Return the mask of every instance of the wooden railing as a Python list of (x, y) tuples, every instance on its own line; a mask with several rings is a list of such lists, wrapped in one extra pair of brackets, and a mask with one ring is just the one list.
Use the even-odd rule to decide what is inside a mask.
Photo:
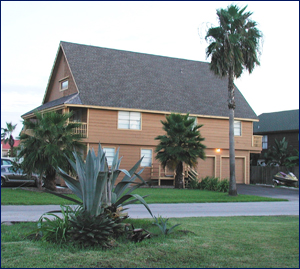
[(253, 135), (252, 138), (252, 147), (260, 147), (261, 149), (262, 145), (262, 136), (257, 135)]
[[(175, 175), (176, 175), (175, 171), (173, 171), (167, 168), (163, 168), (161, 164), (159, 163), (153, 163), (151, 169), (151, 181), (157, 181), (157, 185), (160, 186), (161, 186), (161, 181), (164, 180), (173, 181), (173, 185), (175, 185)], [(192, 171), (192, 172), (194, 176), (198, 176), (197, 172), (193, 170), (191, 170), (188, 166), (184, 165), (183, 178), (183, 180), (187, 179), (192, 175), (188, 174)], [(183, 183), (183, 187), (185, 188), (185, 183)]]
[[(83, 137), (86, 138), (87, 136), (87, 123), (80, 122), (81, 125), (75, 128), (74, 127), (74, 132), (75, 134), (79, 134)], [(72, 123), (79, 123), (77, 122), (69, 122)]]

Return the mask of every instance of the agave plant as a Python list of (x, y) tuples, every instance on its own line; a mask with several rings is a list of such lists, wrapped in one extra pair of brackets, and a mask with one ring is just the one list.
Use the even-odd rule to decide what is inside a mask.
[(163, 235), (167, 235), (173, 232), (174, 228), (175, 228), (180, 225), (182, 224), (176, 224), (171, 227), (172, 228), (167, 228), (167, 223), (169, 219), (168, 218), (164, 220), (163, 218), (159, 216), (158, 219), (155, 215), (154, 217), (155, 221), (153, 224), (159, 227), (160, 230)]
[[(66, 184), (79, 199), (82, 200), (83, 209), (88, 212), (92, 216), (97, 216), (104, 212), (104, 208), (109, 208), (111, 212), (116, 212), (118, 207), (139, 201), (146, 207), (151, 216), (153, 216), (151, 211), (144, 199), (145, 198), (137, 194), (132, 194), (131, 192), (142, 185), (147, 184), (140, 175), (142, 173), (143, 169), (136, 173), (136, 171), (142, 160), (142, 158), (128, 171), (124, 169), (120, 169), (121, 157), (119, 160), (119, 148), (115, 156), (110, 170), (106, 158), (100, 143), (99, 142), (98, 151), (98, 156), (96, 156), (94, 149), (89, 150), (85, 164), (77, 153), (73, 152), (76, 161), (74, 162), (68, 158), (69, 163), (70, 163), (77, 175), (78, 181), (59, 168), (58, 169), (58, 174), (65, 180)], [(76, 201), (79, 205), (81, 202), (77, 200), (71, 199), (67, 196), (51, 192), (52, 193), (69, 200)], [(116, 181), (121, 172), (125, 174), (122, 180), (114, 187)], [(134, 182), (137, 178), (142, 182)], [(128, 199), (133, 198), (132, 201)]]

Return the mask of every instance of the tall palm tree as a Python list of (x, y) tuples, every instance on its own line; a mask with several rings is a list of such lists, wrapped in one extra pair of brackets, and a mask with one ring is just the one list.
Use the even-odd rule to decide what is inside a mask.
[(219, 26), (208, 29), (205, 39), (208, 41), (209, 45), (206, 50), (207, 57), (211, 56), (210, 68), (215, 74), (223, 77), (228, 76), (228, 97), (229, 119), (229, 136), (230, 158), (230, 174), (229, 195), (233, 196), (237, 195), (235, 175), (235, 156), (234, 133), (234, 112), (236, 105), (234, 97), (234, 78), (240, 77), (244, 69), (248, 70), (251, 74), (256, 65), (260, 65), (258, 58), (260, 39), (262, 36), (261, 32), (256, 27), (257, 23), (251, 20), (250, 21), (251, 12), (245, 12), (247, 6), (241, 9), (235, 5), (231, 5), (226, 9), (221, 9), (217, 10), (217, 14), (219, 22)]
[(72, 116), (72, 113), (68, 113), (62, 114), (54, 112), (51, 112), (43, 114), (36, 111), (35, 115), (36, 119), (23, 120), (24, 130), (20, 137), (21, 151), (18, 158), (23, 158), (22, 167), (27, 173), (35, 172), (41, 175), (45, 175), (45, 188), (56, 191), (55, 177), (56, 175), (56, 170), (58, 166), (66, 170), (64, 171), (70, 171), (70, 167), (66, 157), (73, 159), (72, 151), (75, 149), (79, 149), (85, 147), (79, 141), (83, 138), (78, 134), (74, 133), (74, 128), (79, 126), (81, 124), (68, 123), (68, 119)]
[(197, 163), (197, 158), (205, 159), (205, 154), (204, 150), (206, 146), (200, 143), (205, 139), (201, 137), (199, 130), (203, 125), (195, 125), (195, 118), (189, 118), (189, 114), (185, 115), (171, 113), (173, 114), (166, 116), (166, 121), (160, 121), (163, 125), (163, 129), (167, 134), (158, 136), (155, 139), (160, 141), (155, 150), (157, 154), (156, 157), (162, 164), (164, 168), (168, 165), (175, 169), (176, 166), (175, 188), (183, 188), (183, 165), (184, 163), (192, 167), (194, 167)]
[(3, 143), (6, 144), (8, 143), (10, 147), (10, 157), (13, 157), (14, 154), (13, 153), (14, 142), (15, 142), (14, 138), (12, 134), (15, 129), (17, 125), (18, 124), (13, 125), (11, 122), (9, 123), (6, 122), (6, 128), (1, 128), (1, 140), (5, 142)]

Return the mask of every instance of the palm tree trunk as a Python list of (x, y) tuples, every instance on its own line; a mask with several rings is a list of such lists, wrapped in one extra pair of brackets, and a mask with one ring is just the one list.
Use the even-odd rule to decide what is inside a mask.
[(228, 98), (229, 118), (229, 146), (230, 166), (230, 172), (229, 191), (229, 195), (232, 196), (236, 196), (237, 194), (236, 184), (235, 173), (235, 152), (234, 131), (234, 112), (235, 106), (234, 91), (233, 76), (233, 72), (232, 68), (229, 69), (228, 94)]
[(179, 162), (176, 168), (175, 184), (175, 188), (177, 188), (182, 189), (183, 187), (183, 163), (181, 162)]
[(44, 180), (45, 186), (45, 188), (50, 190), (52, 191), (56, 191), (56, 184), (55, 180), (56, 174), (55, 170), (50, 172), (45, 173), (46, 175), (45, 182)]
[(14, 157), (13, 149), (14, 147), (14, 140), (12, 136), (11, 134), (8, 142), (10, 146), (10, 157)]

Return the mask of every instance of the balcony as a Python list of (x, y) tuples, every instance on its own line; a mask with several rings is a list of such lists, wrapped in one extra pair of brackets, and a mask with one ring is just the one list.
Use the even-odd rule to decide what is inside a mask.
[(262, 136), (257, 135), (253, 135), (252, 138), (252, 147), (257, 147), (261, 148), (262, 146)]
[(74, 132), (75, 134), (79, 134), (82, 136), (80, 137), (86, 138), (87, 136), (87, 123), (81, 122), (69, 122), (72, 123), (76, 124), (80, 123), (81, 125), (78, 127), (74, 128)]

